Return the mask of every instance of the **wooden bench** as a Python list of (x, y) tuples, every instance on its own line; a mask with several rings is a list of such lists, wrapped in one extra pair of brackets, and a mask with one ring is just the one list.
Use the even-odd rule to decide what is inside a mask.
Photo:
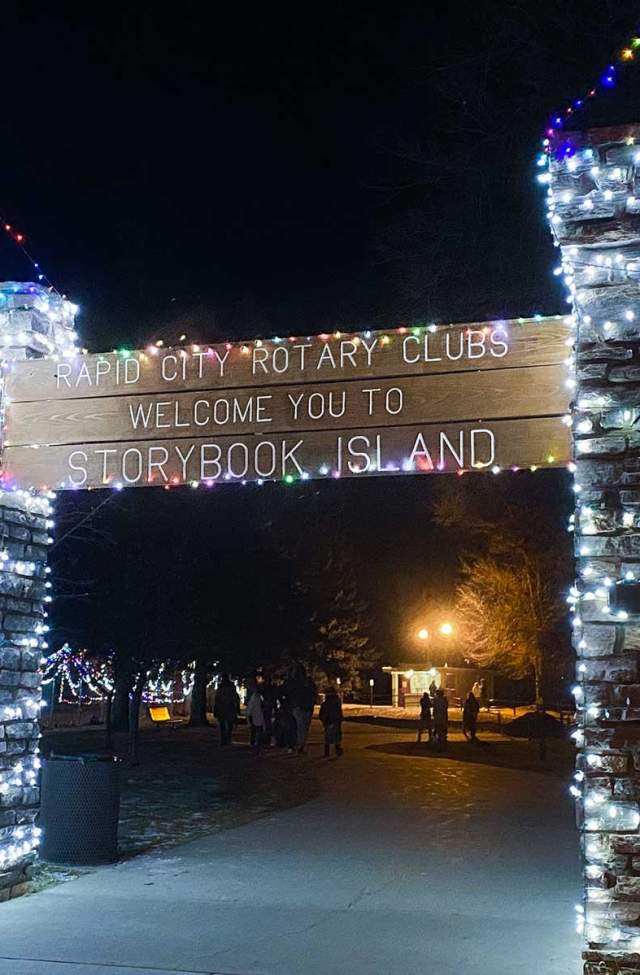
[(182, 723), (182, 719), (172, 717), (170, 713), (169, 708), (165, 705), (158, 705), (156, 706), (149, 706), (148, 710), (149, 718), (155, 726), (168, 726), (173, 728)]

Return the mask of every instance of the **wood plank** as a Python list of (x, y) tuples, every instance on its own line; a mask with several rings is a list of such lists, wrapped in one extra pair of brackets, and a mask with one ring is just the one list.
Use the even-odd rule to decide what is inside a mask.
[(11, 403), (7, 408), (5, 446), (128, 441), (170, 437), (179, 438), (251, 433), (268, 436), (275, 432), (377, 427), (451, 421), (553, 415), (568, 412), (570, 396), (565, 384), (566, 367), (562, 364), (540, 367), (414, 377), (396, 380), (358, 381), (302, 386), (261, 387), (257, 390), (213, 391), (160, 396), (106, 397), (68, 402)]
[(177, 349), (95, 354), (59, 361), (53, 359), (27, 360), (11, 364), (5, 381), (10, 402), (54, 400), (151, 393), (170, 394), (189, 391), (342, 381), (352, 379), (385, 378), (553, 364), (562, 362), (567, 356), (566, 342), (572, 332), (565, 315), (542, 319), (438, 326), (436, 332), (422, 329), (418, 335), (407, 329), (313, 336), (305, 338), (194, 346)]
[(4, 483), (26, 488), (70, 489), (76, 487), (171, 485), (192, 482), (247, 481), (263, 478), (301, 478), (412, 473), (454, 472), (464, 469), (500, 467), (561, 466), (570, 460), (570, 431), (558, 417), (487, 422), (364, 429), (285, 434), (263, 437), (247, 436), (43, 447), (8, 447), (4, 452)]

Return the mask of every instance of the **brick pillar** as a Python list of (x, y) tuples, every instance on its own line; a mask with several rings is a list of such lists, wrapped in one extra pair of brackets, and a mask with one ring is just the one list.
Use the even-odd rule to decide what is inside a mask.
[(640, 157), (640, 125), (559, 135), (552, 143), (549, 176), (549, 218), (556, 241), (561, 247), (563, 273), (572, 298), (576, 324), (576, 365), (573, 422), (576, 481), (575, 544), (578, 575), (574, 592), (574, 644), (578, 658), (576, 695), (580, 718), (575, 792), (584, 871), (584, 901), (578, 916), (588, 944), (583, 956), (586, 975), (631, 975), (640, 971)]
[[(47, 561), (51, 522), (51, 495), (23, 492), (8, 484), (0, 484), (0, 901), (25, 893), (35, 860), (39, 832), (36, 823), (39, 799), (38, 775), (39, 759), (40, 660), (46, 645), (46, 608), (50, 600)], [(7, 282), (0, 284), (0, 349), (5, 373), (16, 359), (62, 354), (73, 349), (73, 305), (39, 285)]]

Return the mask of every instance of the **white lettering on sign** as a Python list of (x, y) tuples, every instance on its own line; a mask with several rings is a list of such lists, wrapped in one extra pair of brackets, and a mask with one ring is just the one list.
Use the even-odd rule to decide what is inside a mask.
[(423, 336), (408, 335), (403, 338), (403, 358), (406, 363), (413, 364), (459, 360), (465, 358), (472, 360), (488, 356), (496, 358), (503, 358), (509, 351), (507, 331), (497, 327), (493, 329), (485, 327), (480, 329), (467, 328), (463, 330), (447, 331), (442, 334), (427, 333)]
[[(118, 480), (126, 484), (155, 483), (183, 483), (195, 480), (200, 481), (235, 480), (308, 476), (312, 473), (305, 458), (306, 440), (302, 437), (295, 439), (224, 440), (209, 442), (177, 442), (168, 446), (142, 443), (138, 446), (128, 446), (123, 449), (96, 446), (70, 451), (67, 458), (69, 484), (77, 488), (94, 479), (92, 472), (97, 465), (99, 481), (106, 485)], [(407, 430), (404, 445), (398, 443), (398, 430), (335, 436), (324, 450), (325, 456), (315, 456), (314, 460), (326, 464), (338, 476), (345, 471), (353, 474), (413, 471), (420, 473), (490, 467), (496, 461), (496, 439), (492, 429), (471, 427), (454, 432), (428, 428), (415, 434)], [(314, 456), (318, 451), (317, 446), (311, 445)]]
[(135, 386), (154, 376), (162, 387), (171, 386), (188, 387), (192, 384), (227, 381), (232, 386), (234, 377), (243, 379), (238, 385), (247, 385), (246, 373), (258, 380), (264, 377), (301, 378), (356, 378), (358, 371), (371, 370), (389, 357), (392, 342), (399, 344), (396, 356), (404, 366), (434, 365), (434, 371), (438, 371), (438, 365), (464, 360), (475, 362), (486, 358), (501, 359), (510, 351), (509, 332), (503, 325), (455, 327), (398, 336), (354, 337), (331, 341), (329, 336), (309, 341), (295, 340), (281, 344), (257, 342), (252, 348), (234, 346), (165, 350), (80, 357), (56, 363), (55, 386), (56, 391), (73, 390), (76, 394), (97, 395), (115, 388)]
[(273, 398), (271, 394), (259, 394), (240, 397), (219, 397), (215, 399), (198, 399), (191, 404), (177, 400), (166, 401), (154, 399), (143, 400), (127, 405), (132, 430), (142, 429), (147, 430), (178, 429), (191, 427), (224, 426), (231, 424), (272, 423), (273, 418), (268, 415), (269, 401)]
[(100, 389), (101, 385), (106, 385), (106, 378), (109, 377), (111, 382), (115, 379), (116, 385), (135, 385), (141, 378), (140, 361), (134, 357), (117, 358), (112, 362), (104, 357), (91, 360), (91, 367), (85, 360), (75, 375), (72, 363), (67, 361), (58, 362), (56, 366), (56, 388), (79, 388), (83, 386)]
[(552, 320), (478, 323), (462, 326), (401, 326), (395, 330), (256, 341), (207, 347), (161, 348), (152, 345), (145, 350), (16, 362), (6, 373), (5, 479), (15, 485), (92, 487), (110, 483), (166, 485), (206, 481), (468, 470), (507, 466), (520, 467), (566, 463), (568, 434), (559, 425), (569, 401), (563, 374), (570, 323), (558, 317)]

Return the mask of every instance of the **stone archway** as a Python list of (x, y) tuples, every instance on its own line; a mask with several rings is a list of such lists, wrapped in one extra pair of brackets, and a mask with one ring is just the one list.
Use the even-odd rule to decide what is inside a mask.
[[(639, 295), (640, 261), (640, 125), (563, 136), (550, 146), (550, 219), (573, 295), (576, 323), (576, 375), (565, 388), (563, 359), (572, 334), (565, 319), (408, 329), (221, 346), (66, 358), (73, 345), (73, 306), (39, 286), (10, 283), (1, 286), (6, 384), (16, 406), (9, 402), (4, 453), (5, 488), (0, 491), (2, 644), (0, 648), (0, 900), (25, 892), (37, 843), (38, 663), (45, 644), (50, 501), (43, 484), (70, 487), (202, 483), (216, 480), (375, 475), (570, 464), (569, 439), (562, 418), (573, 394), (572, 421), (577, 466), (575, 638), (579, 667), (581, 721), (576, 791), (585, 869), (585, 899), (580, 912), (589, 946), (585, 954), (586, 975), (640, 972), (640, 531), (640, 433)], [(84, 400), (113, 396), (112, 427), (91, 426), (88, 412), (75, 427)], [(321, 366), (336, 383), (332, 398), (317, 383)], [(346, 391), (357, 392), (351, 427), (344, 417)], [(200, 428), (225, 427), (215, 443), (200, 437)], [(234, 357), (246, 378), (228, 381)], [(277, 434), (264, 435), (275, 403)], [(308, 431), (300, 444), (298, 417), (305, 414)], [(281, 396), (287, 382), (297, 385), (288, 403)], [(73, 416), (59, 409), (65, 398), (75, 402)], [(176, 434), (185, 424), (192, 441)], [(203, 375), (207, 364), (217, 381)]]

